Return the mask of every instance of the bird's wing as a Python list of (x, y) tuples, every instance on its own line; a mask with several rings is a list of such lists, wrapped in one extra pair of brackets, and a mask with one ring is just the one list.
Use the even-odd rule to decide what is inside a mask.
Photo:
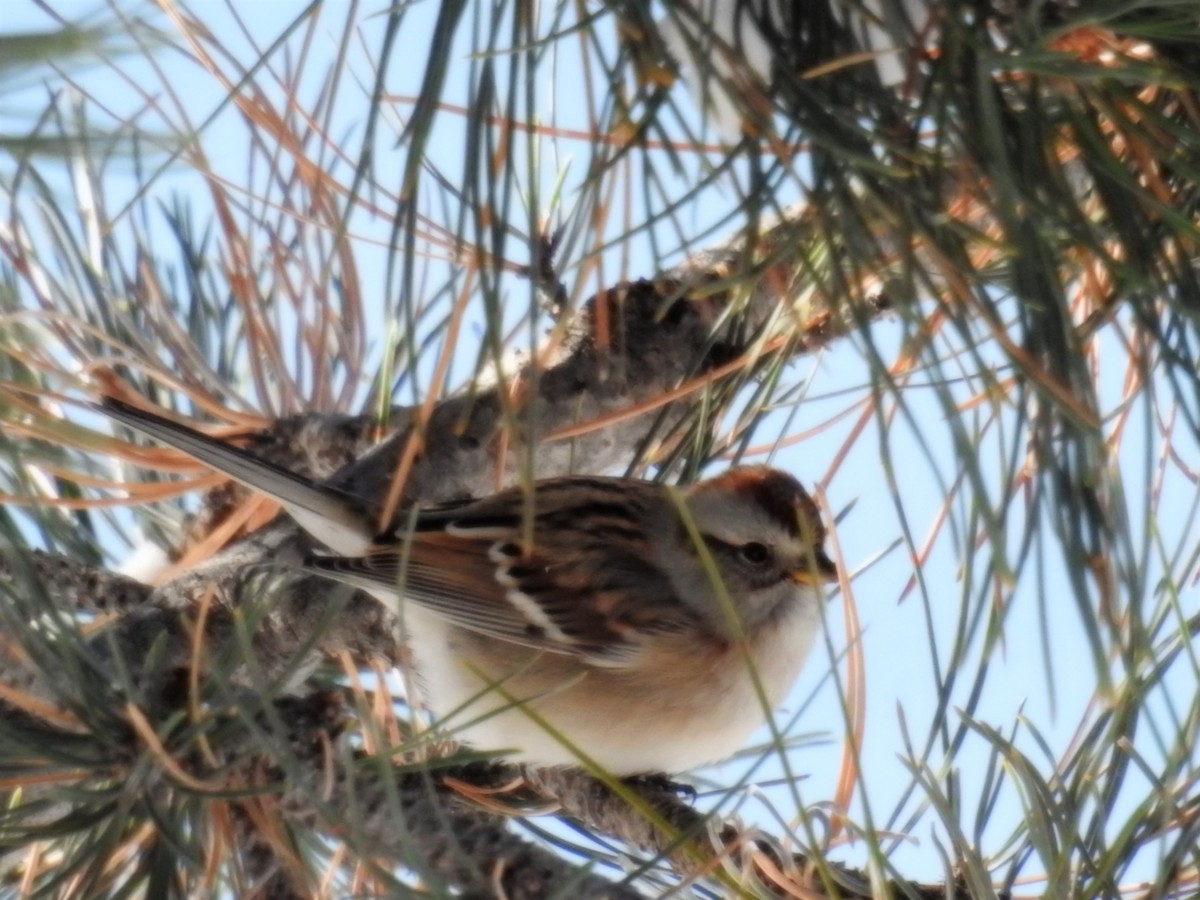
[(599, 665), (629, 665), (648, 633), (681, 630), (686, 609), (673, 595), (668, 578), (648, 555), (647, 523), (651, 521), (648, 506), (658, 498), (656, 486), (626, 480), (572, 477), (538, 482), (531, 498), (515, 489), (479, 501), (421, 509), (408, 532), (383, 535), (372, 552), (356, 559), (318, 557), (308, 560), (309, 568), (368, 590), (399, 594), (458, 626), (502, 640), (553, 652), (577, 655)]
[(649, 556), (652, 505), (663, 502), (657, 486), (628, 479), (573, 477), (537, 481), (531, 495), (517, 488), (480, 500), (448, 503), (400, 513), (397, 526), (385, 535), (373, 535), (372, 520), (360, 499), (287, 470), (246, 451), (163, 417), (110, 398), (94, 409), (190, 456), (252, 490), (279, 502), (307, 533), (342, 556), (314, 557), (306, 563), (309, 569), (371, 591), (401, 594), (457, 625), (498, 639), (550, 651), (578, 655), (600, 665), (623, 665), (631, 661), (647, 633), (681, 630), (685, 607), (675, 598), (668, 578)]
[(204, 434), (179, 423), (112, 398), (105, 398), (102, 404), (91, 404), (93, 409), (152, 438), (187, 454), (205, 465), (250, 489), (280, 503), (301, 528), (321, 543), (336, 552), (348, 555), (363, 554), (371, 545), (374, 532), (371, 520), (360, 500), (352, 495), (306, 478), (260, 458), (250, 452)]

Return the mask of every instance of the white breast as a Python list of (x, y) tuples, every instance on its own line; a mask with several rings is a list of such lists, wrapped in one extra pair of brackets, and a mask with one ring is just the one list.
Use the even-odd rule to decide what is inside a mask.
[(778, 704), (790, 690), (811, 647), (819, 625), (819, 594), (805, 589), (806, 596), (749, 648), (749, 655), (735, 648), (718, 661), (682, 658), (676, 651), (670, 669), (658, 673), (636, 666), (624, 669), (593, 668), (570, 656), (544, 653), (496, 672), (495, 660), (478, 652), (495, 641), (464, 632), (412, 603), (406, 604), (405, 622), (427, 705), (456, 738), (482, 750), (510, 751), (513, 760), (540, 765), (581, 765), (577, 750), (615, 776), (652, 772), (677, 773), (729, 757), (742, 747), (768, 715), (747, 667), (752, 662), (769, 708)]

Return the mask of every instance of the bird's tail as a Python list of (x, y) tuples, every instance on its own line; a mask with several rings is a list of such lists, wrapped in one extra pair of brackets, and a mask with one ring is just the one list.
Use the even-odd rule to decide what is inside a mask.
[(306, 478), (260, 458), (252, 453), (168, 419), (112, 398), (105, 398), (101, 404), (90, 404), (96, 411), (162, 443), (177, 449), (253, 491), (278, 502), (308, 534), (337, 553), (347, 556), (361, 556), (370, 545), (374, 534), (372, 519), (361, 500), (353, 495)]

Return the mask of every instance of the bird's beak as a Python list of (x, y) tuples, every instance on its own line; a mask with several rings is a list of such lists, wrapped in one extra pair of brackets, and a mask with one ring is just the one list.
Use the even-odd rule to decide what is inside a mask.
[(836, 566), (822, 550), (816, 550), (810, 560), (806, 560), (804, 564), (789, 573), (789, 577), (795, 584), (805, 586), (814, 586), (821, 583), (829, 583), (838, 580), (838, 574)]

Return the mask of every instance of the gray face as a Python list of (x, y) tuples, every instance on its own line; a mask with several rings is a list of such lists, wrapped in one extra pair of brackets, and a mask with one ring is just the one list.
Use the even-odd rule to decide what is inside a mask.
[[(820, 547), (809, 542), (824, 537), (819, 522), (813, 519), (815, 508), (797, 483), (787, 475), (756, 470), (736, 470), (686, 495), (686, 506), (695, 530), (700, 533), (706, 553), (700, 552), (677, 512), (673, 527), (664, 528), (658, 536), (660, 564), (666, 568), (681, 597), (697, 615), (706, 621), (714, 633), (730, 637), (742, 630), (756, 628), (773, 617), (787, 613), (797, 603), (818, 601), (817, 582), (827, 579), (831, 568)], [(732, 599), (741, 623), (733, 624), (725, 595)], [(705, 562), (706, 555), (714, 564), (722, 585), (717, 585)], [(672, 544), (677, 548), (673, 553), (662, 552)]]

